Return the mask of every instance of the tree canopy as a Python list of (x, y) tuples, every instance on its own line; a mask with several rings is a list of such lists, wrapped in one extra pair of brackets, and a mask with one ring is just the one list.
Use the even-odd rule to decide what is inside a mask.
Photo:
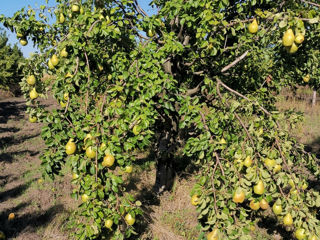
[[(155, 190), (159, 193), (170, 187), (169, 181), (182, 161), (188, 161), (199, 169), (198, 182), (192, 190), (192, 204), (196, 205), (202, 230), (209, 233), (206, 239), (251, 239), (250, 228), (269, 205), (275, 206), (273, 217), (293, 231), (297, 240), (320, 235), (319, 219), (320, 195), (312, 180), (319, 179), (319, 168), (316, 157), (304, 151), (304, 147), (289, 135), (288, 126), (293, 127), (300, 119), (294, 112), (280, 113), (275, 106), (275, 94), (284, 86), (308, 83), (316, 87), (319, 82), (319, 70), (318, 65), (320, 26), (319, 4), (307, 1), (277, 1), (265, 0), (243, 1), (213, 0), (155, 0), (150, 3), (158, 9), (157, 15), (148, 16), (134, 0), (75, 1), (59, 0), (55, 8), (42, 7), (38, 11), (31, 9), (18, 11), (12, 18), (0, 18), (22, 40), (32, 39), (41, 51), (29, 60), (21, 86), (30, 107), (28, 111), (31, 117), (45, 123), (41, 133), (47, 147), (42, 156), (43, 166), (47, 174), (54, 177), (66, 163), (72, 167), (74, 188), (73, 197), (81, 197), (82, 202), (76, 215), (84, 217), (84, 221), (74, 221), (77, 239), (113, 238), (118, 239), (128, 238), (135, 234), (134, 223), (143, 212), (140, 207), (142, 203), (126, 192), (126, 180), (139, 152), (154, 148), (157, 159), (157, 176)], [(37, 97), (45, 97), (49, 88), (62, 107), (49, 112), (39, 108)], [(56, 76), (51, 86), (39, 80), (47, 72)], [(45, 13), (49, 13), (58, 20), (51, 26)], [(28, 81), (29, 76), (35, 76), (35, 83)]]
[(11, 46), (8, 42), (8, 38), (4, 30), (0, 28), (0, 88), (11, 91), (14, 93), (20, 92), (19, 82), (21, 81), (22, 77), (22, 69), (21, 65), (24, 59), (22, 53), (17, 45)]

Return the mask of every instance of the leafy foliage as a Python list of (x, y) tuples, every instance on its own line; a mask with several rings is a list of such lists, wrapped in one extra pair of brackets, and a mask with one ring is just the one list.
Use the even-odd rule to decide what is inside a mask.
[(14, 93), (19, 92), (19, 82), (22, 77), (22, 68), (21, 64), (22, 64), (24, 59), (20, 50), (17, 45), (11, 46), (8, 43), (8, 38), (5, 32), (0, 30), (0, 84), (0, 88), (14, 92)]
[[(200, 170), (199, 182), (194, 187), (191, 194), (197, 196), (196, 204), (202, 229), (209, 232), (208, 238), (218, 236), (222, 239), (251, 239), (250, 228), (263, 212), (257, 208), (269, 205), (281, 206), (282, 210), (274, 213), (282, 225), (283, 217), (290, 213), (294, 221), (288, 230), (304, 229), (308, 236), (320, 236), (319, 220), (316, 216), (320, 206), (320, 195), (308, 181), (311, 176), (319, 180), (319, 167), (314, 156), (304, 151), (302, 146), (289, 136), (287, 129), (278, 123), (285, 121), (293, 128), (300, 117), (294, 113), (282, 114), (276, 110), (274, 95), (284, 86), (300, 83), (308, 73), (311, 77), (310, 85), (318, 86), (319, 72), (317, 55), (319, 47), (319, 5), (303, 1), (235, 1), (221, 0), (169, 1), (155, 0), (151, 3), (159, 9), (157, 15), (147, 16), (134, 0), (73, 2), (60, 0), (54, 9), (43, 6), (37, 21), (35, 10), (21, 10), (11, 18), (0, 18), (10, 28), (25, 37), (31, 38), (40, 49), (40, 53), (29, 60), (25, 73), (25, 81), (29, 75), (35, 75), (37, 80), (34, 87), (24, 81), (21, 86), (29, 105), (28, 112), (45, 123), (42, 132), (47, 148), (42, 156), (43, 166), (47, 174), (53, 178), (67, 161), (73, 168), (74, 198), (81, 196), (82, 202), (75, 216), (83, 216), (82, 221), (74, 221), (76, 239), (95, 239), (99, 237), (119, 239), (127, 238), (134, 234), (134, 221), (128, 221), (128, 213), (135, 219), (141, 213), (140, 204), (125, 190), (126, 168), (134, 164), (138, 152), (150, 147), (154, 148), (160, 161), (169, 158), (181, 159), (189, 157)], [(43, 98), (51, 87), (54, 96), (63, 107), (47, 112), (40, 108), (36, 99), (30, 99), (29, 92), (34, 88)], [(293, 29), (294, 35), (303, 34), (305, 39), (293, 50), (282, 45), (282, 38), (287, 29)], [(259, 24), (257, 33), (249, 33), (248, 25), (255, 17)], [(40, 81), (45, 72), (56, 75), (53, 84)], [(65, 145), (69, 142), (76, 143), (76, 152), (71, 151), (65, 152)], [(57, 22), (49, 26), (46, 11), (57, 18)], [(233, 201), (234, 193), (245, 193), (245, 200)], [(105, 161), (115, 158), (115, 163), (110, 168)], [(110, 229), (110, 219), (114, 223)]]

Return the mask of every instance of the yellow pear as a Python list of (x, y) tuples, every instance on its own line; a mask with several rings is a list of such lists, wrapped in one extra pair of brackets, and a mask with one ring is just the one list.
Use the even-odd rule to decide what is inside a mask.
[(282, 42), (285, 47), (289, 47), (290, 46), (294, 43), (295, 37), (292, 29), (288, 29), (284, 34), (282, 40)]
[(68, 55), (68, 51), (67, 53), (66, 48), (62, 49), (62, 51), (60, 52), (60, 56), (63, 57), (67, 57)]
[(298, 51), (298, 47), (295, 43), (295, 42), (290, 46), (292, 47), (285, 47), (287, 48), (287, 52), (291, 54), (293, 54), (297, 52)]
[(71, 11), (75, 13), (79, 12), (80, 8), (79, 5), (75, 4), (73, 4), (71, 10), (73, 10)]
[(53, 66), (57, 66), (59, 62), (59, 59), (55, 53), (51, 58), (51, 62)]
[(36, 81), (36, 79), (34, 75), (30, 75), (27, 79), (27, 83), (30, 85), (34, 85)]
[(252, 158), (249, 156), (248, 155), (244, 161), (244, 164), (247, 168), (251, 166), (253, 162)]
[(65, 78), (68, 78), (73, 77), (73, 76), (69, 71), (65, 76)]
[(242, 189), (237, 189), (234, 194), (233, 197), (233, 202), (238, 203), (242, 203), (245, 199), (245, 195), (244, 191), (240, 190)]
[(63, 13), (60, 13), (59, 18), (59, 23), (62, 24), (65, 22), (65, 18)]
[(60, 101), (60, 106), (63, 108), (65, 108), (67, 104), (66, 102), (62, 101)]
[(295, 43), (297, 44), (301, 44), (304, 40), (304, 35), (302, 33), (298, 33), (295, 38)]
[(38, 94), (35, 88), (34, 88), (30, 91), (30, 95), (29, 93), (31, 99), (36, 99), (38, 96)]
[(71, 154), (75, 153), (76, 149), (76, 145), (73, 140), (74, 139), (70, 139), (67, 143), (65, 147), (67, 155), (71, 155)]
[(111, 229), (113, 224), (113, 220), (109, 219), (108, 218), (105, 222), (105, 227), (109, 229)]
[(254, 186), (254, 193), (260, 195), (262, 195), (263, 194), (265, 189), (264, 188), (264, 184), (262, 180), (257, 181), (259, 182)]
[(304, 78), (303, 76), (303, 81), (307, 83), (308, 83), (310, 79), (310, 75), (308, 73)]
[(30, 124), (31, 123), (35, 123), (37, 121), (37, 117), (35, 116), (30, 116), (29, 119)]
[(55, 68), (52, 63), (51, 59), (49, 59), (48, 64), (49, 69), (52, 70)]
[(106, 18), (106, 23), (108, 26), (111, 22), (111, 21), (109, 16), (106, 16), (105, 20)]
[(283, 219), (283, 222), (285, 226), (291, 226), (293, 223), (293, 219), (290, 213), (287, 213)]
[(153, 37), (154, 36), (154, 32), (150, 29), (148, 31), (148, 35), (149, 37)]
[(131, 226), (135, 223), (135, 218), (129, 213), (125, 216), (125, 220), (128, 225)]
[(25, 36), (21, 33), (17, 32), (16, 36), (18, 37), (16, 38), (23, 38)]
[(85, 202), (83, 203), (87, 202), (89, 200), (89, 196), (87, 194), (84, 194), (81, 196), (82, 202)]
[(253, 34), (257, 32), (259, 27), (256, 19), (255, 19), (249, 24), (248, 28), (249, 32)]
[(281, 165), (277, 164), (274, 166), (273, 172), (276, 173), (280, 172), (282, 168)]
[(218, 240), (219, 238), (218, 239), (219, 231), (219, 230), (215, 228), (212, 232), (208, 233), (207, 238), (207, 240)]
[(22, 46), (26, 46), (28, 43), (29, 42), (25, 39), (21, 39), (20, 42), (20, 43)]

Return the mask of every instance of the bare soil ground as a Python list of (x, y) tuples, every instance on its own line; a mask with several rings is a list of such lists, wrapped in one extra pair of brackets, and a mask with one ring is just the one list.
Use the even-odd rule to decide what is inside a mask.
[[(70, 205), (68, 200), (71, 187), (68, 182), (61, 179), (54, 183), (48, 180), (44, 180), (41, 176), (39, 168), (41, 162), (39, 159), (40, 150), (44, 148), (44, 144), (40, 136), (41, 123), (30, 123), (25, 113), (26, 107), (23, 98), (5, 98), (0, 101), (0, 230), (4, 232), (8, 239), (34, 240), (39, 239), (68, 239), (64, 233), (60, 230), (68, 214)], [(8, 220), (8, 215), (13, 212), (16, 217), (12, 220)], [(51, 105), (50, 101), (46, 101), (44, 104)]]

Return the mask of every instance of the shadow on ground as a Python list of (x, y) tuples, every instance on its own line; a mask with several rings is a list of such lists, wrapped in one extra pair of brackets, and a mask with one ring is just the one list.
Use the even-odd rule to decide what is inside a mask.
[(21, 101), (4, 101), (0, 102), (0, 123), (3, 124), (7, 123), (10, 118), (14, 117), (16, 121), (17, 121), (24, 118), (24, 113), (26, 109), (26, 104), (25, 106), (24, 101), (20, 100)]
[(23, 151), (16, 151), (5, 153), (0, 154), (0, 162), (12, 163), (17, 156), (19, 156), (21, 157), (25, 155), (35, 156), (35, 155), (39, 154), (39, 151), (21, 150)]
[(312, 142), (311, 143), (306, 145), (305, 147), (305, 151), (315, 154), (318, 159), (320, 159), (320, 137), (317, 138)]
[(257, 223), (258, 227), (266, 229), (268, 234), (271, 236), (273, 236), (276, 232), (276, 234), (280, 235), (282, 240), (292, 240), (293, 238), (292, 233), (287, 231), (282, 225), (279, 225), (279, 223), (275, 218), (269, 217), (263, 217), (265, 218), (261, 218), (259, 222)]
[(20, 209), (24, 208), (32, 203), (28, 202), (26, 203), (22, 203), (17, 206), (4, 212), (0, 214), (0, 225), (4, 226), (4, 231), (7, 238), (14, 238), (24, 231), (28, 229), (28, 228), (33, 229), (38, 229), (49, 224), (54, 219), (56, 215), (64, 211), (65, 211), (63, 205), (56, 205), (46, 210), (37, 211), (31, 214), (25, 214), (20, 216), (16, 216), (13, 220), (10, 221), (7, 219), (10, 212), (16, 212)]
[(11, 189), (4, 191), (0, 193), (0, 202), (3, 202), (11, 198), (15, 198), (21, 195), (27, 190), (34, 180), (33, 180), (23, 184), (19, 185)]

